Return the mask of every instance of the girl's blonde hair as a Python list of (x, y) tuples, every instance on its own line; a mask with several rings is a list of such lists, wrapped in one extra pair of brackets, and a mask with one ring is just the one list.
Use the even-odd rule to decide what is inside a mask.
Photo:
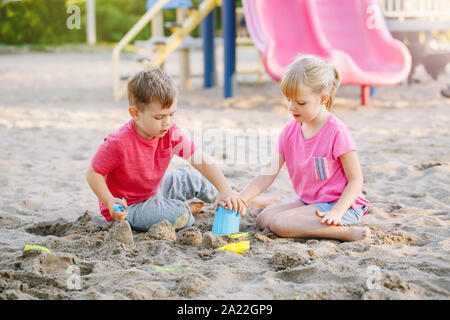
[(332, 106), (335, 94), (337, 89), (340, 85), (340, 75), (336, 67), (328, 63), (323, 59), (314, 55), (299, 55), (288, 67), (283, 77), (280, 85), (283, 95), (289, 99), (293, 99), (298, 101), (302, 99), (302, 94), (304, 86), (308, 87), (313, 94), (318, 95), (325, 93), (329, 93), (329, 98), (326, 104), (326, 110), (331, 111)]

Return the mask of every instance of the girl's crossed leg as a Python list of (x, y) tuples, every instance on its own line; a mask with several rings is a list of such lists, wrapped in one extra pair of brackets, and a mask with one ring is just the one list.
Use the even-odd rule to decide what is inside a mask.
[(286, 203), (279, 204), (272, 206), (266, 208), (259, 213), (257, 217), (256, 222), (259, 228), (259, 229), (263, 230), (268, 227), (269, 227), (272, 220), (287, 211), (292, 209), (299, 208), (305, 205), (300, 201), (297, 200)]
[(341, 240), (346, 241), (356, 241), (370, 236), (370, 231), (368, 228), (352, 226), (334, 226), (320, 223), (321, 218), (316, 214), (317, 208), (313, 205), (304, 205), (299, 200), (270, 207), (263, 210), (257, 218), (258, 227), (261, 229), (268, 227), (270, 231), (281, 237), (316, 238), (324, 238)]

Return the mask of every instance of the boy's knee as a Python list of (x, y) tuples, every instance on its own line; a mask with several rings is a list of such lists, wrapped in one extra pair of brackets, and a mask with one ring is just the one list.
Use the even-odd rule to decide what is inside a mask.
[(178, 168), (176, 169), (172, 172), (178, 174), (176, 175), (181, 175), (185, 176), (187, 175), (191, 175), (198, 171), (191, 168)]
[(197, 183), (197, 181), (203, 181), (207, 179), (197, 170), (192, 168), (179, 168), (174, 171), (177, 171), (177, 175), (184, 177), (191, 180), (193, 183)]
[(188, 224), (190, 216), (191, 215), (190, 212), (187, 212), (177, 218), (174, 222), (173, 225), (175, 229), (180, 229), (184, 227)]
[(186, 213), (177, 218), (173, 225), (176, 231), (177, 231), (191, 227), (194, 223), (195, 222), (195, 218), (193, 216), (189, 211), (188, 213)]

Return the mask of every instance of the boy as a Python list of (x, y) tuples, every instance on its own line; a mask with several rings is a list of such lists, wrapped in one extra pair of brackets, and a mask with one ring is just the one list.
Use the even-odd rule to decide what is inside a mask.
[[(172, 120), (177, 108), (175, 83), (162, 69), (156, 67), (137, 73), (128, 84), (129, 113), (133, 118), (115, 132), (106, 137), (91, 161), (91, 165), (87, 171), (86, 177), (90, 186), (99, 199), (100, 211), (107, 221), (128, 221), (132, 229), (146, 232), (154, 224), (166, 219), (178, 230), (192, 226), (195, 220), (193, 215), (201, 211), (204, 203), (194, 202), (188, 205), (185, 201), (195, 197), (205, 202), (211, 203), (215, 201), (224, 206), (244, 214), (247, 206), (238, 193), (232, 190), (222, 173), (214, 163), (204, 155)], [(185, 158), (196, 170), (178, 169), (165, 175), (173, 154)], [(120, 204), (125, 208), (124, 212), (113, 211), (114, 204)]]

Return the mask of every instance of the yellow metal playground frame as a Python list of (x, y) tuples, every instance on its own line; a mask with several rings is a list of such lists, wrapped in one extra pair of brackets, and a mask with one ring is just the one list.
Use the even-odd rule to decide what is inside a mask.
[[(161, 66), (167, 56), (178, 48), (182, 42), (183, 38), (189, 35), (214, 8), (222, 5), (222, 0), (203, 0), (199, 6), (198, 10), (194, 10), (190, 13), (180, 28), (176, 28), (169, 38), (166, 45), (158, 46), (152, 62), (159, 66)], [(126, 87), (121, 88), (121, 82), (119, 73), (120, 53), (123, 48), (135, 38), (138, 33), (158, 14), (169, 1), (170, 0), (159, 0), (153, 7), (146, 12), (120, 41), (114, 48), (112, 54), (112, 65), (113, 79), (114, 99), (117, 101), (126, 94)]]

